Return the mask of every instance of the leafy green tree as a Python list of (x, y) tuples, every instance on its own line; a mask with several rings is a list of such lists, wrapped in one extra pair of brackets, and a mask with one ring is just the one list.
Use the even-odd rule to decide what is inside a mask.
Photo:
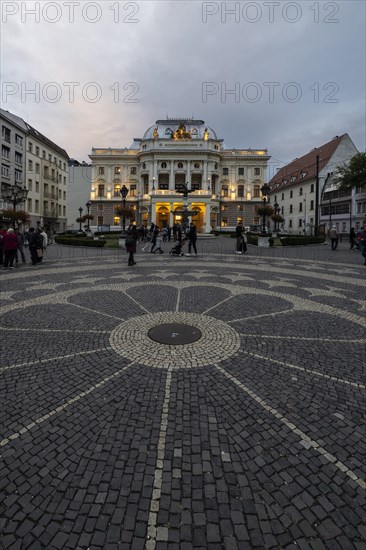
[(337, 176), (338, 186), (341, 189), (350, 189), (353, 187), (366, 187), (366, 153), (362, 152), (353, 156), (347, 165), (344, 164), (337, 167), (338, 177)]

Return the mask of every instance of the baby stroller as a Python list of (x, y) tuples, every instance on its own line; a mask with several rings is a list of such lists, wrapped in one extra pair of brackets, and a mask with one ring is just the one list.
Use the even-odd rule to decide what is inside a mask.
[(169, 253), (170, 255), (175, 256), (182, 256), (184, 255), (182, 249), (182, 245), (178, 240)]

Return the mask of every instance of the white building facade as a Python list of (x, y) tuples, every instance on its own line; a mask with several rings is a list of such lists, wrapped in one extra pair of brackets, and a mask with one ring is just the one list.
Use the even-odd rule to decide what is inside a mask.
[(181, 216), (178, 212), (183, 204), (181, 192), (186, 183), (189, 190), (189, 208), (197, 213), (192, 218), (199, 233), (209, 233), (213, 230), (232, 231), (240, 220), (246, 225), (260, 222), (255, 208), (261, 205), (261, 189), (266, 180), (269, 156), (266, 149), (226, 149), (214, 130), (206, 125), (202, 120), (174, 118), (158, 121), (145, 132), (143, 138), (134, 139), (132, 147), (123, 149), (107, 149), (93, 148), (90, 157), (92, 164), (92, 180), (90, 196), (95, 228), (108, 226), (118, 228), (122, 223), (115, 209), (121, 206), (121, 189), (124, 184), (128, 190), (126, 206), (134, 211), (133, 221), (139, 225), (148, 225), (152, 222), (161, 227), (181, 222)]
[[(330, 226), (335, 225), (340, 233), (349, 234), (350, 227), (357, 226), (355, 216), (357, 209), (357, 204), (361, 199), (357, 199), (356, 190), (342, 191), (338, 190), (336, 183), (337, 167), (348, 162), (358, 151), (347, 133), (341, 136), (337, 136), (327, 143), (296, 159), (279, 170), (269, 183), (270, 189), (270, 203), (272, 207), (277, 201), (279, 214), (285, 219), (281, 229), (291, 234), (315, 234), (317, 225), (319, 234), (326, 233)], [(316, 192), (318, 188), (318, 197)]]

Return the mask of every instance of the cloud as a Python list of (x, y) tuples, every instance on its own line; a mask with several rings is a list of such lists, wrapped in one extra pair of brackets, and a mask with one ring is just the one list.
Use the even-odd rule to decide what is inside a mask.
[[(205, 120), (232, 147), (267, 147), (274, 158), (287, 161), (347, 131), (359, 149), (365, 149), (365, 8), (361, 2), (282, 3), (270, 14), (268, 3), (260, 2), (116, 2), (103, 1), (94, 3), (80, 2), (72, 17), (64, 2), (57, 2), (62, 12), (49, 11), (40, 15), (39, 24), (29, 15), (22, 24), (20, 13), (10, 17), (2, 27), (2, 82), (18, 83), (20, 92), (2, 99), (2, 107), (22, 117), (68, 151), (73, 158), (86, 159), (93, 146), (127, 147), (158, 119), (167, 116), (194, 116)], [(29, 91), (39, 82), (39, 97), (21, 93), (21, 82)], [(49, 85), (54, 81), (61, 91), (61, 97), (54, 104), (50, 98), (58, 89)], [(212, 83), (216, 93), (204, 96), (204, 82)], [(239, 4), (239, 15), (224, 12)], [(70, 82), (76, 82), (72, 99)], [(54, 23), (48, 21), (61, 14), (60, 20)], [(217, 11), (211, 16), (205, 10)], [(29, 7), (33, 2), (21, 2)], [(101, 10), (91, 8), (96, 3)], [(23, 40), (13, 40), (20, 35)]]

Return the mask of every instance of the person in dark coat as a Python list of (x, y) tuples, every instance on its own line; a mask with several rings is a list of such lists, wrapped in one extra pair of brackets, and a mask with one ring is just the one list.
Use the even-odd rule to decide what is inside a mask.
[(3, 270), (10, 269), (14, 269), (13, 264), (15, 259), (18, 246), (18, 242), (17, 237), (12, 228), (9, 228), (3, 238), (4, 265)]
[(196, 256), (197, 254), (196, 242), (197, 240), (197, 233), (195, 224), (191, 222), (189, 227), (188, 238), (188, 254), (186, 255), (190, 255), (192, 247), (193, 247), (194, 252)]
[(134, 260), (134, 253), (136, 253), (137, 242), (138, 238), (138, 232), (136, 226), (131, 224), (128, 229), (127, 232), (125, 244), (126, 250), (129, 254), (128, 262), (128, 266), (133, 266), (137, 264)]
[(354, 250), (356, 245), (356, 234), (355, 229), (353, 226), (350, 230), (349, 243), (350, 241), (350, 250)]

